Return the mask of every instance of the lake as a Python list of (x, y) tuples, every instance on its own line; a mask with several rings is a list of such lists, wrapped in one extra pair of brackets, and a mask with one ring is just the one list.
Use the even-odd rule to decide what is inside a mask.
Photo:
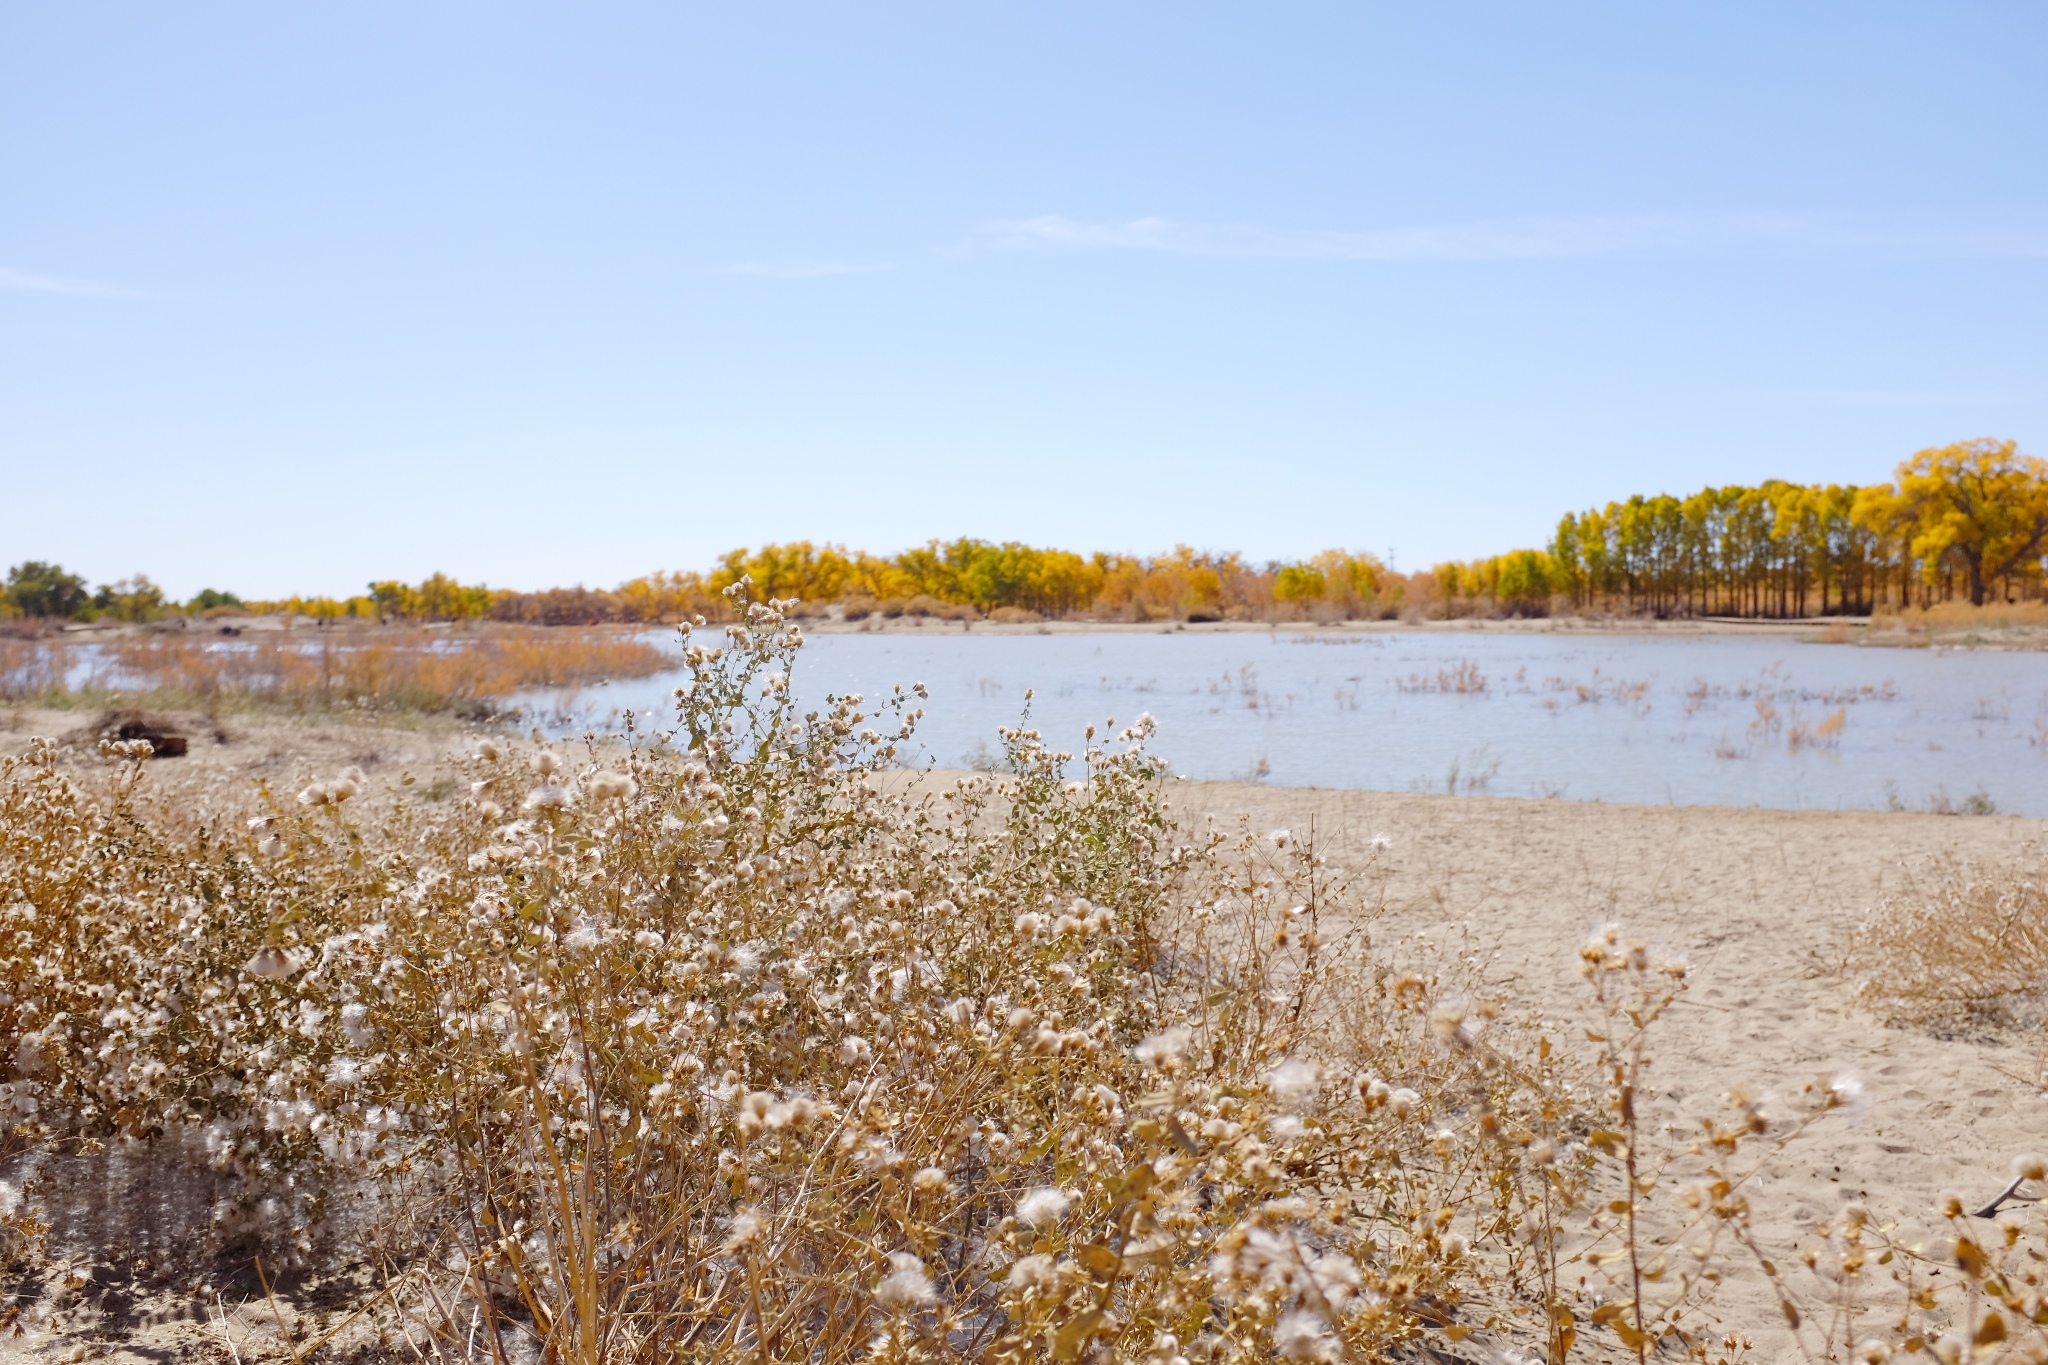
[[(830, 691), (876, 694), (921, 680), (930, 690), (917, 763), (956, 768), (987, 762), (997, 750), (996, 727), (1018, 722), (1032, 688), (1031, 724), (1058, 748), (1080, 750), (1084, 726), (1154, 715), (1160, 728), (1153, 746), (1178, 772), (1195, 778), (1390, 791), (1427, 790), (1612, 802), (1812, 808), (1960, 808), (1977, 796), (2001, 812), (2048, 817), (2048, 654), (1866, 648), (1745, 635), (1582, 635), (1541, 633), (1155, 632), (1005, 635), (934, 632), (810, 635), (792, 681), (808, 708)], [(679, 673), (523, 701), (558, 735), (611, 726), (625, 709), (661, 724)]]

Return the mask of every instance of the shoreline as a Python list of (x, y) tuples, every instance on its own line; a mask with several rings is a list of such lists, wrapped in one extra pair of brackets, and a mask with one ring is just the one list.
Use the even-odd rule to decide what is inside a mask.
[[(1618, 818), (1685, 816), (1705, 820), (1728, 818), (1803, 821), (1941, 821), (1958, 830), (1959, 843), (1998, 830), (2019, 843), (2048, 837), (2048, 816), (1999, 810), (1987, 813), (1917, 807), (1819, 806), (1790, 807), (1701, 803), (1611, 801), (1595, 798), (1392, 788), (1348, 787), (1192, 777), (1168, 771), (1166, 791), (1177, 802), (1192, 794), (1207, 802), (1220, 794), (1262, 795), (1268, 803), (1331, 802), (1335, 803), (1406, 802), (1524, 812), (1556, 810), (1579, 812), (1588, 820), (1606, 812)], [(184, 706), (148, 710), (193, 737), (194, 767), (220, 767), (252, 777), (281, 777), (291, 762), (347, 761), (346, 751), (387, 757), (402, 753), (402, 762), (433, 762), (436, 749), (462, 748), (474, 736), (490, 734), (518, 742), (519, 726), (424, 715), (378, 721), (340, 714), (247, 710), (210, 715)], [(89, 736), (103, 709), (97, 705), (70, 709), (0, 706), (0, 758), (19, 756), (35, 736), (57, 741), (80, 763), (99, 762)], [(995, 774), (948, 766), (887, 768), (889, 785), (906, 787)], [(608, 734), (599, 743), (614, 746), (620, 737)], [(185, 768), (185, 758), (161, 760)], [(268, 751), (257, 759), (252, 741)]]
[[(1557, 796), (1521, 796), (1491, 792), (1448, 793), (1440, 790), (1340, 787), (1187, 777), (1168, 771), (1168, 797), (1181, 793), (1268, 793), (1273, 800), (1352, 802), (1380, 800), (1428, 803), (1493, 803), (1511, 808), (1562, 808), (1615, 813), (1620, 816), (1692, 814), (1702, 818), (1732, 817), (1801, 820), (1856, 820), (1872, 818), (1966, 822), (1971, 829), (2005, 829), (2016, 839), (2048, 837), (2048, 816), (1999, 811), (1983, 814), (1912, 807), (1787, 806), (1631, 802)], [(958, 768), (936, 767), (928, 769), (897, 769), (907, 783), (991, 775)]]
[[(1703, 617), (1669, 619), (1614, 617), (1457, 618), (1440, 620), (1234, 621), (1011, 620), (871, 616), (857, 620), (822, 614), (794, 618), (805, 634), (1057, 636), (1200, 634), (1340, 639), (1395, 635), (1560, 635), (1594, 637), (1779, 638), (1805, 643), (1905, 649), (1954, 648), (2030, 652), (2048, 650), (2048, 626), (1932, 624), (1894, 617), (1743, 618)], [(192, 621), (188, 618), (152, 623), (73, 623), (45, 633), (14, 636), (19, 643), (86, 644), (154, 638), (217, 639), (285, 634), (309, 640), (373, 638), (428, 633), (465, 637), (549, 631), (666, 635), (678, 628), (675, 622), (608, 622), (583, 625), (549, 625), (495, 621), (387, 622), (346, 619), (324, 624), (309, 619), (269, 616)]]
[[(1405, 633), (1719, 635), (1779, 635), (1799, 631), (1868, 631), (1874, 626), (1869, 617), (1777, 618), (1706, 617), (1674, 619), (1611, 617), (1472, 618), (1309, 621), (1115, 621), (1060, 619), (1017, 621), (908, 616), (852, 619), (823, 614), (793, 618), (806, 634), (985, 634), (1008, 635), (1103, 634), (1203, 634), (1360, 635)], [(44, 633), (16, 635), (22, 642), (79, 643), (158, 637), (234, 638), (242, 635), (283, 633), (308, 636), (364, 636), (445, 631), (460, 636), (516, 631), (588, 631), (640, 633), (675, 629), (679, 622), (605, 622), (582, 625), (484, 621), (371, 621), (344, 619), (324, 624), (311, 619), (267, 616), (196, 621), (184, 618), (148, 623), (69, 623)], [(712, 622), (699, 629), (715, 629), (724, 623)]]
[(957, 633), (1014, 635), (1095, 634), (1370, 635), (1413, 633), (1446, 634), (1506, 634), (1781, 635), (1792, 629), (1824, 630), (1833, 625), (1868, 628), (1869, 618), (1836, 618), (1743, 621), (1731, 618), (1698, 618), (1669, 621), (1573, 617), (1557, 618), (1462, 618), (1443, 620), (1346, 620), (1329, 622), (1181, 621), (1124, 622), (1053, 620), (1030, 622), (956, 621), (933, 618), (869, 618), (858, 621), (821, 617), (800, 620), (806, 634), (934, 634)]

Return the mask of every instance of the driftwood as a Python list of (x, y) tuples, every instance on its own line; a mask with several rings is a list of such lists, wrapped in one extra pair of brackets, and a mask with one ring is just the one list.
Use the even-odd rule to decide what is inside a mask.
[(107, 714), (100, 723), (99, 731), (101, 738), (123, 741), (143, 740), (150, 744), (155, 758), (184, 757), (190, 748), (188, 738), (164, 720), (138, 711), (121, 711)]

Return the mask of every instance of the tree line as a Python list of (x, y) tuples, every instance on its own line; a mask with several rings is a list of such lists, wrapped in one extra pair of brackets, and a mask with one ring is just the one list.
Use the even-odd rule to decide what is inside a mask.
[(178, 604), (142, 575), (89, 590), (84, 580), (49, 563), (27, 562), (10, 570), (0, 616), (147, 621), (183, 616), (281, 613), (318, 620), (496, 621), (546, 625), (664, 622), (726, 613), (725, 588), (746, 579), (757, 597), (790, 598), (855, 619), (874, 615), (1014, 619), (1189, 620), (1367, 619), (1411, 615), (1615, 613), (1679, 616), (1799, 617), (1866, 613), (1959, 600), (1980, 604), (2040, 597), (2048, 548), (2048, 462), (2020, 453), (2013, 441), (1978, 440), (1922, 451), (1900, 465), (1891, 483), (1862, 486), (1782, 482), (1705, 488), (1688, 496), (1640, 496), (1564, 515), (1548, 545), (1403, 575), (1372, 554), (1340, 550), (1264, 563), (1183, 546), (1156, 557), (1093, 553), (967, 538), (933, 542), (890, 556), (802, 541), (729, 551), (707, 572), (654, 572), (611, 588), (497, 589), (436, 574), (418, 583), (375, 581), (362, 595), (249, 601), (211, 589)]
[(1603, 608), (1659, 616), (1794, 617), (1852, 615), (1960, 600), (1978, 605), (2040, 596), (2048, 547), (2048, 462), (2021, 454), (2013, 441), (1977, 440), (1922, 451), (1898, 466), (1893, 483), (1863, 486), (1803, 485), (1774, 480), (1755, 486), (1708, 487), (1686, 497), (1642, 496), (1563, 516), (1549, 546), (1468, 564), (1439, 566), (1447, 595), (1488, 599), (1503, 610), (1552, 610), (1559, 598), (1575, 609)]

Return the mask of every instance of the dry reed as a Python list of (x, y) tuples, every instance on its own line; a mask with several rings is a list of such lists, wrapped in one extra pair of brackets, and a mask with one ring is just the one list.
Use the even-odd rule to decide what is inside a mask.
[(586, 685), (612, 678), (645, 676), (677, 666), (674, 656), (642, 637), (597, 631), (501, 628), (473, 634), (411, 629), (357, 633), (339, 630), (209, 640), (172, 635), (81, 644), (50, 641), (0, 640), (0, 699), (62, 707), (129, 701), (192, 707), (246, 704), (293, 709), (347, 708), (365, 711), (488, 711), (492, 704), (522, 690)]
[(2048, 626), (2048, 601), (1991, 602), (1976, 607), (1966, 601), (1951, 601), (1923, 607), (1881, 612), (1873, 615), (1871, 625), (1876, 630), (1902, 630), (1910, 633), (1979, 630), (2010, 630)]
[(1433, 675), (1412, 674), (1405, 678), (1396, 680), (1396, 688), (1403, 693), (1438, 693), (1464, 695), (1482, 694), (1488, 691), (1488, 679), (1473, 660), (1463, 660), (1451, 668), (1441, 669)]

